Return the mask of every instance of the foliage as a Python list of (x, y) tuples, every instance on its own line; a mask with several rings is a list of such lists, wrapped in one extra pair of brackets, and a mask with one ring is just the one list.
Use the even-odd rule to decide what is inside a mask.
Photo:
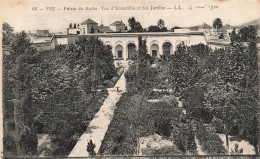
[(148, 27), (148, 32), (166, 32), (167, 30), (167, 28), (163, 26), (161, 29), (159, 26), (154, 26), (152, 25)]
[(143, 32), (143, 29), (141, 24), (139, 23), (141, 22), (136, 21), (134, 17), (130, 18), (128, 20), (129, 25), (131, 29), (130, 28), (129, 32)]
[(14, 40), (15, 36), (13, 33), (13, 28), (7, 23), (3, 23), (2, 26), (3, 31), (2, 34), (2, 44), (5, 45), (10, 45), (13, 40)]
[(149, 26), (148, 28), (148, 32), (160, 32), (162, 30), (157, 26)]
[[(251, 144), (253, 144), (256, 150), (258, 149), (257, 145), (258, 139), (258, 130), (256, 126), (258, 122), (256, 118), (258, 109), (257, 105), (258, 97), (258, 73), (257, 58), (256, 35), (251, 26), (250, 28), (241, 29), (243, 32), (236, 33), (234, 29), (231, 35), (231, 39), (232, 43), (230, 48), (213, 50), (201, 44), (189, 47), (181, 44), (177, 47), (175, 54), (170, 57), (169, 62), (170, 74), (171, 78), (170, 83), (172, 88), (175, 92), (176, 96), (182, 97), (184, 106), (188, 108), (187, 114), (201, 118), (202, 114), (208, 114), (210, 115), (203, 120), (210, 123), (213, 116), (224, 122), (222, 124), (217, 120), (213, 119), (213, 122), (218, 132), (224, 127), (223, 133), (224, 131), (227, 137), (235, 127), (240, 128), (236, 130), (239, 136), (249, 140)], [(246, 36), (244, 32), (251, 32), (250, 36)], [(196, 89), (200, 90), (196, 94)], [(199, 94), (201, 94), (201, 101), (200, 99)], [(242, 42), (246, 40), (246, 43)]]
[(183, 92), (188, 90), (190, 88), (195, 86), (200, 83), (199, 82), (203, 80), (203, 76), (206, 72), (206, 66), (202, 66), (207, 62), (202, 58), (208, 56), (210, 51), (209, 47), (202, 44), (191, 46), (190, 47), (186, 46), (182, 43), (177, 46), (177, 49), (175, 53), (169, 57), (170, 78), (172, 87), (174, 89), (175, 93), (177, 96), (182, 95)]
[(198, 123), (197, 125), (196, 132), (196, 136), (199, 141), (199, 143), (201, 146), (203, 151), (210, 155), (222, 155), (226, 153), (226, 151), (224, 147), (223, 146), (223, 142), (220, 137), (216, 134), (215, 129), (209, 125), (203, 125), (202, 123)]
[(222, 32), (219, 36), (219, 39), (224, 39), (224, 34)]
[(115, 76), (115, 68), (113, 62), (113, 56), (111, 50), (112, 48), (108, 45), (104, 46), (103, 42), (97, 38), (93, 37), (88, 38), (86, 37), (81, 37), (76, 43), (77, 48), (78, 52), (79, 62), (84, 69), (84, 76), (85, 76), (83, 84), (84, 84), (86, 94), (91, 93), (91, 88), (92, 86), (95, 91), (97, 87), (102, 81), (110, 79), (114, 76)]
[(96, 155), (96, 152), (94, 150), (96, 146), (91, 139), (88, 143), (87, 148), (87, 150), (90, 156)]
[[(12, 49), (10, 57), (4, 60), (8, 60), (4, 62), (5, 74), (7, 76), (4, 80), (7, 85), (3, 88), (7, 87), (12, 86), (11, 90), (12, 92), (6, 90), (4, 96), (4, 99), (9, 98), (13, 103), (13, 109), (15, 128), (15, 135), (14, 135), (16, 146), (16, 151), (17, 155), (35, 155), (37, 152), (37, 135), (36, 128), (37, 114), (33, 105), (32, 90), (33, 68), (38, 67), (42, 60), (39, 55), (34, 48), (30, 47), (30, 41), (25, 32), (21, 32), (16, 39), (12, 42)], [(4, 107), (11, 106), (11, 105), (4, 101)], [(7, 63), (10, 66), (6, 66)], [(9, 94), (11, 96), (5, 96)], [(11, 129), (7, 130), (11, 132)], [(10, 68), (7, 70), (5, 69)]]
[(215, 117), (212, 119), (212, 124), (216, 130), (217, 133), (223, 133), (224, 132), (224, 128), (223, 121), (222, 120)]
[(236, 142), (235, 147), (235, 148), (230, 150), (232, 151), (231, 154), (236, 154), (234, 155), (239, 154), (243, 154), (243, 148), (239, 149), (239, 146)]
[[(10, 56), (4, 56), (4, 71), (5, 77), (3, 78), (4, 84), (4, 122), (6, 126), (5, 137), (5, 142), (8, 143), (5, 147), (5, 155), (12, 155), (8, 153), (28, 156), (37, 154), (37, 130), (36, 125), (43, 125), (43, 129), (41, 133), (46, 133), (50, 135), (53, 143), (53, 150), (50, 155), (66, 155), (74, 146), (80, 134), (84, 132), (90, 121), (99, 109), (108, 94), (107, 91), (96, 92), (88, 94), (85, 92), (84, 81), (86, 81), (85, 77), (91, 76), (90, 91), (95, 90), (99, 84), (116, 76), (116, 71), (113, 62), (111, 47), (103, 45), (101, 41), (96, 38), (89, 39), (83, 36), (75, 45), (61, 46), (56, 50), (41, 52), (37, 52), (31, 45), (30, 41), (25, 32), (21, 32), (12, 44), (12, 51)], [(11, 147), (9, 146), (14, 140), (16, 144)], [(11, 132), (15, 126), (15, 133)], [(10, 136), (6, 135), (10, 132)]]
[(253, 40), (254, 41), (258, 40), (257, 39), (256, 34), (257, 36), (257, 30), (255, 26), (247, 26), (249, 27), (244, 27), (240, 29), (238, 35), (241, 41), (244, 42), (249, 42)]
[(164, 27), (165, 23), (163, 19), (159, 19), (157, 23), (157, 26), (161, 29)]
[(220, 18), (216, 18), (213, 22), (213, 27), (218, 30), (220, 28), (221, 28), (223, 24), (222, 25), (222, 20)]
[(173, 125), (172, 133), (172, 137), (174, 142), (178, 148), (178, 149), (184, 153), (195, 153), (196, 148), (197, 149), (195, 141), (195, 133), (192, 128), (191, 124), (186, 123), (182, 123), (179, 119), (174, 119), (176, 120), (172, 120), (172, 127)]

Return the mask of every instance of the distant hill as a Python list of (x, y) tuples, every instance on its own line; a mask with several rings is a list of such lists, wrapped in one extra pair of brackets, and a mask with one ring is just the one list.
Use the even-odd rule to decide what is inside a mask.
[(260, 30), (260, 18), (257, 19), (246, 23), (244, 23), (239, 26), (236, 27), (240, 28), (245, 27), (250, 25), (255, 26), (257, 26), (257, 30)]

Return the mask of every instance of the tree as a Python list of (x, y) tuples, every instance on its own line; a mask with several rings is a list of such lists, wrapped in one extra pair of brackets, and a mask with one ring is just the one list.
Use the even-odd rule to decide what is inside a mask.
[(139, 23), (141, 22), (136, 21), (134, 17), (130, 18), (128, 20), (129, 25), (131, 29), (130, 28), (129, 32), (143, 32), (143, 29), (141, 24)]
[(222, 20), (220, 18), (216, 18), (213, 22), (213, 26), (216, 30), (217, 29), (218, 32), (218, 29), (222, 27), (223, 23), (222, 25)]
[(115, 74), (115, 68), (113, 62), (113, 57), (111, 49), (113, 49), (109, 46), (105, 46), (101, 40), (95, 37), (89, 37), (91, 38), (83, 37), (76, 42), (77, 47), (78, 46), (81, 53), (82, 58), (80, 61), (81, 65), (85, 67), (84, 76), (87, 78), (84, 78), (84, 82), (85, 90), (87, 94), (91, 93), (91, 87), (93, 87), (96, 91), (97, 87), (97, 83), (98, 85), (102, 80), (106, 80), (112, 78)]
[(74, 24), (74, 28), (77, 28), (77, 26), (75, 22)]
[(96, 154), (95, 150), (94, 150), (96, 146), (91, 139), (88, 143), (87, 150), (90, 156), (96, 155)]
[(17, 155), (35, 155), (37, 152), (37, 145), (38, 143), (36, 126), (37, 118), (37, 114), (35, 108), (33, 105), (32, 91), (33, 87), (32, 86), (32, 82), (34, 75), (32, 70), (39, 65), (42, 59), (41, 58), (34, 48), (30, 47), (30, 41), (25, 32), (21, 32), (18, 36), (17, 40), (13, 43), (12, 47), (15, 52), (11, 54), (16, 60), (13, 68), (11, 72), (13, 73), (11, 77), (14, 82), (14, 86), (13, 91), (16, 99), (12, 99), (14, 106), (14, 117), (15, 125), (16, 139)]
[(148, 28), (148, 32), (160, 32), (162, 30), (157, 26), (149, 26)]
[(70, 23), (69, 26), (69, 28), (72, 28), (72, 23)]
[(3, 29), (2, 36), (3, 34), (2, 41), (4, 45), (8, 45), (12, 43), (10, 42), (14, 40), (13, 28), (7, 23), (3, 23), (2, 26)]
[(191, 152), (195, 151), (197, 147), (195, 141), (195, 132), (193, 132), (191, 124), (183, 123), (180, 121), (176, 119), (173, 119), (171, 125), (172, 123), (172, 132), (171, 134), (175, 144), (178, 148), (180, 150), (184, 153)]
[(157, 26), (161, 29), (164, 27), (165, 23), (163, 19), (159, 19), (157, 23)]
[(244, 42), (249, 42), (251, 40), (257, 40), (256, 34), (257, 36), (257, 30), (255, 26), (247, 26), (249, 27), (244, 27), (239, 30), (239, 35), (237, 36), (239, 36), (241, 41)]
[(161, 32), (167, 32), (168, 31), (167, 27), (162, 27), (161, 30)]

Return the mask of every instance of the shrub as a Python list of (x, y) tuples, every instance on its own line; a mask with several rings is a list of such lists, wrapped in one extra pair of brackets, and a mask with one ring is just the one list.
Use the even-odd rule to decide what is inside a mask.
[(105, 86), (109, 86), (109, 80), (106, 80), (101, 83)]
[(114, 86), (115, 83), (111, 81), (108, 82), (108, 87), (110, 88)]
[(224, 34), (222, 32), (219, 36), (219, 39), (224, 39)]
[(223, 145), (223, 142), (216, 132), (215, 128), (210, 125), (203, 125), (202, 123), (198, 123), (196, 131), (196, 135), (203, 150), (208, 154), (212, 155), (216, 155), (225, 154), (226, 152), (226, 151)]
[(192, 128), (192, 126), (191, 124), (183, 123), (179, 120), (176, 120), (176, 119), (172, 121), (173, 128), (172, 133), (172, 137), (174, 141), (174, 143), (178, 148), (181, 152), (186, 153), (187, 151), (191, 152), (195, 154), (197, 153), (196, 151), (197, 147), (195, 141), (195, 133)]
[(222, 120), (215, 117), (212, 119), (212, 124), (215, 128), (217, 133), (223, 133), (224, 132), (224, 128), (223, 121)]
[(136, 65), (131, 65), (125, 73), (125, 75), (127, 82), (130, 82), (135, 80), (136, 78)]
[(118, 81), (118, 77), (114, 77), (110, 80), (114, 83), (116, 83)]
[(93, 140), (90, 140), (87, 147), (87, 150), (90, 156), (96, 155), (96, 151), (95, 153), (94, 148), (97, 146), (91, 141)]

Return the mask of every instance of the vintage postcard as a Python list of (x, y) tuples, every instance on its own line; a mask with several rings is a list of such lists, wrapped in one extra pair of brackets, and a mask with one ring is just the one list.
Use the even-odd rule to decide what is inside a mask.
[(153, 1), (125, 0), (9, 0), (0, 0), (1, 44), (1, 141), (1, 158), (57, 158), (177, 158), (258, 158), (260, 150), (260, 98), (259, 93), (260, 65), (259, 61), (260, 37), (260, 0), (167, 0)]

